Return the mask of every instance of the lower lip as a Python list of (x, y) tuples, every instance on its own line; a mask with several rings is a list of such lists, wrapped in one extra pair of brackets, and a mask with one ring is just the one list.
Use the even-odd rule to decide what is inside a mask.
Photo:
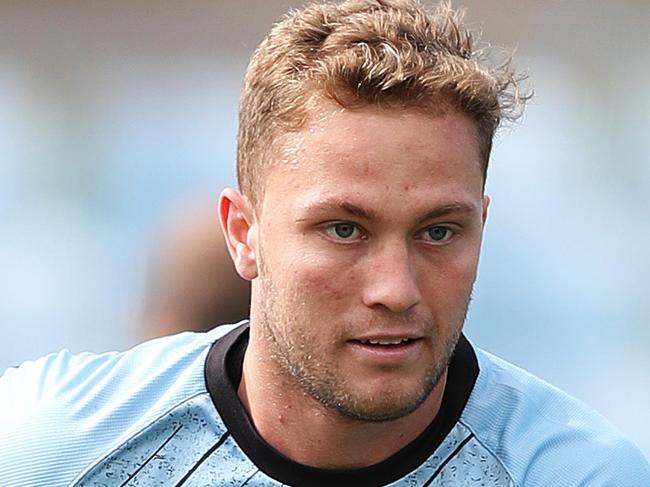
[(422, 344), (423, 340), (421, 338), (412, 340), (396, 345), (373, 345), (369, 343), (362, 343), (361, 341), (353, 340), (347, 342), (354, 352), (361, 355), (363, 358), (388, 365), (399, 365), (415, 359), (422, 348)]

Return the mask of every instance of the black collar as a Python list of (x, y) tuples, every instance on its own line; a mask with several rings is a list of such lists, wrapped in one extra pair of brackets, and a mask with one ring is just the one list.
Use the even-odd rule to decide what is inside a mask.
[(269, 476), (285, 484), (314, 486), (351, 485), (362, 487), (370, 487), (385, 485), (399, 479), (415, 469), (433, 454), (457, 422), (473, 388), (479, 370), (476, 356), (469, 342), (462, 335), (457, 345), (449, 367), (447, 381), (439, 413), (427, 428), (412, 442), (381, 463), (357, 469), (321, 469), (300, 464), (290, 460), (264, 441), (257, 432), (237, 395), (237, 390), (241, 380), (243, 360), (249, 337), (249, 324), (244, 324), (231, 331), (213, 344), (206, 359), (205, 370), (206, 385), (212, 400), (226, 427), (235, 441), (256, 466)]

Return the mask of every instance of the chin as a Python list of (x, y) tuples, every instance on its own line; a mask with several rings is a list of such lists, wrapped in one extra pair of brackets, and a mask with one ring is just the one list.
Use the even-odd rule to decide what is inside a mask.
[[(351, 419), (362, 422), (381, 423), (396, 420), (407, 416), (417, 410), (424, 402), (428, 396), (423, 397), (416, 397), (403, 401), (393, 401), (389, 403), (384, 402), (379, 404), (375, 401), (369, 401), (364, 404), (359, 403), (349, 404), (340, 403), (336, 405), (336, 410), (341, 414)], [(383, 399), (387, 398), (384, 395)]]
[(387, 381), (377, 381), (377, 386), (370, 390), (358, 391), (346, 394), (332, 402), (328, 401), (321, 401), (327, 406), (347, 417), (358, 421), (369, 422), (384, 422), (399, 419), (416, 411), (429, 397), (436, 385), (419, 383), (414, 387), (405, 389), (404, 380), (394, 379)]

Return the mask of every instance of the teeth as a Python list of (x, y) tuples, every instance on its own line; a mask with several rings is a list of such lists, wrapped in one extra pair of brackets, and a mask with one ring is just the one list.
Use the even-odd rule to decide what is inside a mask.
[(363, 340), (362, 343), (368, 343), (374, 345), (397, 345), (405, 342), (409, 340), (408, 338), (394, 338), (396, 339), (392, 339), (372, 340), (373, 339), (367, 340)]

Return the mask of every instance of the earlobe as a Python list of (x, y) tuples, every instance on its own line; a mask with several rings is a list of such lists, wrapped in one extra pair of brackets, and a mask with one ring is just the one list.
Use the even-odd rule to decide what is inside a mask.
[(237, 271), (240, 276), (248, 281), (254, 279), (258, 276), (256, 255), (257, 229), (255, 215), (251, 203), (238, 191), (232, 188), (227, 188), (222, 191), (219, 202), (219, 213), (221, 225), (228, 249)]

